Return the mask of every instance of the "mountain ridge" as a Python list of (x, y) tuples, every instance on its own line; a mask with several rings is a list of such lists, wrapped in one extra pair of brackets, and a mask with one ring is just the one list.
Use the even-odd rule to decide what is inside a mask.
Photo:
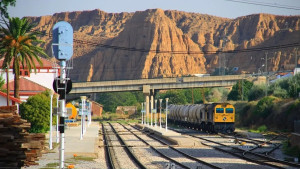
[[(268, 46), (274, 46), (289, 43), (299, 43), (300, 33), (300, 16), (280, 16), (268, 14), (257, 14), (244, 16), (233, 19), (212, 16), (210, 15), (171, 10), (153, 9), (128, 13), (109, 13), (99, 10), (58, 13), (52, 16), (32, 17), (27, 17), (30, 21), (37, 24), (35, 30), (50, 33), (54, 23), (63, 20), (68, 22), (73, 26), (74, 32), (74, 39), (78, 39), (95, 44), (104, 44), (110, 46), (124, 47), (120, 50), (81, 43), (74, 43), (74, 69), (70, 71), (70, 77), (76, 81), (85, 81), (114, 80), (148, 78), (185, 76), (193, 74), (206, 73), (213, 73), (217, 67), (225, 67), (231, 69), (234, 67), (239, 67), (239, 72), (245, 72), (250, 73), (257, 72), (259, 68), (262, 69), (263, 59), (266, 56), (264, 52), (255, 51), (250, 53), (200, 54), (206, 51), (224, 51), (241, 49), (258, 48)], [(295, 48), (288, 48), (277, 50), (269, 51), (268, 71), (272, 71), (285, 70), (285, 66), (295, 63)], [(51, 39), (48, 37), (42, 37), (47, 42), (44, 46), (48, 54), (51, 53)], [(143, 52), (127, 49), (141, 49), (150, 50), (153, 52)], [(171, 51), (168, 53), (156, 53), (152, 51)], [(181, 51), (181, 54), (173, 54), (177, 51)], [(198, 54), (191, 54), (193, 52)]]

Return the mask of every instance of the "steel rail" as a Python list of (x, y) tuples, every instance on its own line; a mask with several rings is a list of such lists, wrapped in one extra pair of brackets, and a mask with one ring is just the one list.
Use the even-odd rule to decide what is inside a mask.
[[(181, 154), (194, 161), (196, 161), (203, 164), (215, 169), (221, 169), (220, 167), (216, 166), (204, 161), (197, 158), (188, 154), (184, 153), (184, 152), (177, 149), (172, 146), (171, 146), (164, 142), (148, 134), (146, 135), (157, 141), (163, 144), (164, 145), (168, 146), (169, 148)], [(133, 134), (138, 138), (142, 141), (146, 143), (148, 145), (152, 147), (151, 145), (139, 137), (140, 136), (135, 135), (136, 134), (132, 132), (132, 134)], [(131, 132), (132, 131), (128, 129), (128, 128), (121, 124), (122, 126)], [(129, 125), (132, 127), (136, 129), (138, 129), (134, 127), (136, 126)]]
[[(184, 165), (169, 157), (162, 153), (152, 146), (147, 142), (143, 139), (134, 133), (132, 131), (133, 136), (134, 135), (140, 140), (147, 145), (153, 150), (157, 153), (162, 157), (176, 164), (181, 167), (186, 169), (190, 169), (190, 168)], [(131, 132), (131, 130), (130, 130), (123, 125), (119, 123), (121, 125), (126, 129)]]
[[(259, 157), (265, 160), (269, 160), (267, 161), (281, 164), (295, 167), (296, 167), (300, 168), (300, 165), (298, 164), (285, 161), (284, 161), (277, 159), (266, 156), (256, 153), (251, 152), (247, 152), (247, 153), (252, 155), (255, 156)], [(225, 145), (221, 143), (216, 142), (211, 140), (200, 137), (199, 136), (189, 135), (190, 136), (196, 138), (197, 138), (210, 142), (226, 147), (228, 147), (238, 151), (244, 151), (238, 148)], [(273, 167), (282, 168), (282, 167), (265, 162), (263, 162), (264, 165), (268, 165)], [(260, 163), (262, 162), (255, 160), (256, 161)], [(216, 147), (212, 146), (210, 146), (214, 148)]]
[(132, 160), (133, 158), (133, 161), (137, 164), (139, 168), (143, 169), (147, 169), (146, 168), (138, 159), (134, 154), (129, 148), (128, 146), (120, 136), (111, 123), (107, 123), (111, 126), (112, 129), (115, 133), (118, 139), (124, 147), (127, 153)]
[(102, 122), (102, 132), (104, 141), (104, 145), (109, 145), (107, 146), (103, 146), (105, 147), (105, 149), (106, 158), (108, 162), (108, 167), (111, 169), (116, 169), (116, 167), (113, 162), (112, 158), (112, 154), (111, 154), (112, 152), (110, 150), (109, 146), (110, 146), (107, 137), (106, 132), (104, 128), (104, 124)]

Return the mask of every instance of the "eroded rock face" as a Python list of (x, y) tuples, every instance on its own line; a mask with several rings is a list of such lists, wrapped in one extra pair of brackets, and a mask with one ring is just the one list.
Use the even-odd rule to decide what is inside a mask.
[[(73, 81), (87, 81), (133, 79), (163, 77), (170, 77), (203, 73), (212, 73), (216, 67), (239, 67), (239, 71), (252, 73), (257, 71), (265, 62), (261, 59), (266, 55), (265, 51), (257, 51), (219, 54), (211, 54), (216, 51), (239, 50), (243, 50), (251, 48), (260, 48), (268, 46), (277, 46), (283, 44), (300, 43), (300, 16), (278, 16), (266, 14), (259, 14), (246, 16), (233, 19), (223, 18), (207, 15), (177, 11), (164, 11), (160, 9), (152, 9), (144, 11), (139, 11), (132, 13), (108, 13), (98, 10), (78, 12), (73, 12), (59, 13), (52, 16), (32, 17), (28, 19), (37, 24), (36, 29), (47, 33), (52, 32), (53, 23), (63, 20), (70, 22), (74, 29), (74, 60), (73, 65), (74, 69), (70, 71), (70, 76)], [(268, 50), (268, 71), (276, 71), (284, 69), (286, 65), (295, 64), (295, 51), (294, 47)], [(51, 38), (46, 36), (42, 39), (46, 41), (45, 47), (50, 55), (51, 53)], [(111, 48), (111, 46), (127, 48), (127, 50), (122, 49)], [(109, 45), (110, 47), (98, 45), (96, 44), (102, 44)]]

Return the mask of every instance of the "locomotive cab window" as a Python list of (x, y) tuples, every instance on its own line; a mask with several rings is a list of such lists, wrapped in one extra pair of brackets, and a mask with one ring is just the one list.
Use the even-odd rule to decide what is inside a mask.
[(224, 108), (216, 108), (216, 113), (224, 113)]
[(233, 113), (233, 108), (226, 108), (226, 113)]

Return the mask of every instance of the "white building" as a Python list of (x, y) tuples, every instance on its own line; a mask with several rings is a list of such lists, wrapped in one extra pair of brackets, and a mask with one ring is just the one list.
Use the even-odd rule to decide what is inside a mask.
[[(59, 67), (60, 66), (55, 63), (51, 62), (51, 61), (44, 58), (40, 58), (43, 64), (42, 66), (36, 61), (35, 60), (36, 70), (36, 74), (33, 69), (32, 69), (31, 73), (28, 69), (25, 64), (24, 70), (22, 66), (20, 68), (20, 76), (25, 78), (29, 80), (47, 88), (48, 89), (53, 90), (52, 84), (55, 77), (59, 76), (59, 70), (55, 68)], [(11, 63), (9, 71), (9, 81), (14, 80), (13, 67), (13, 63)], [(0, 71), (2, 75), (6, 82), (6, 72), (1, 69)], [(2, 64), (4, 59), (1, 59), (0, 61), (0, 65), (2, 68)]]

